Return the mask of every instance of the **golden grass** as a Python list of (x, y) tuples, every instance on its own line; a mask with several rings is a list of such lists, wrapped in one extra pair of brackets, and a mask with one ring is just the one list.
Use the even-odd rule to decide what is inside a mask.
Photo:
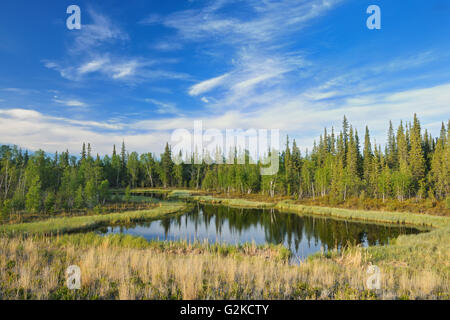
[[(394, 245), (364, 249), (357, 247), (348, 248), (340, 253), (335, 252), (327, 255), (315, 255), (299, 265), (290, 265), (287, 259), (273, 259), (268, 253), (276, 254), (276, 248), (260, 248), (252, 245), (231, 251), (209, 250), (207, 245), (169, 244), (175, 250), (167, 250), (157, 245), (145, 244), (137, 245), (133, 242), (143, 241), (129, 236), (129, 241), (121, 241), (93, 235), (91, 239), (80, 239), (81, 235), (71, 235), (60, 238), (36, 237), (0, 237), (0, 299), (236, 299), (445, 299), (450, 299), (449, 264), (450, 230), (439, 229), (433, 231), (422, 243), (413, 236), (402, 236)], [(65, 288), (64, 269), (73, 264), (80, 266), (82, 273), (82, 289), (75, 292)], [(380, 267), (382, 288), (379, 292), (366, 289), (367, 267), (373, 263)], [(418, 257), (416, 250), (422, 251)]]
[[(220, 245), (148, 242), (141, 238), (126, 236), (68, 235), (60, 237), (46, 237), (0, 236), (0, 299), (250, 299), (450, 299), (450, 229), (449, 218), (402, 213), (363, 211), (304, 206), (281, 201), (275, 208), (285, 211), (332, 216), (338, 218), (428, 226), (437, 227), (433, 231), (416, 235), (401, 236), (387, 246), (376, 246), (367, 248), (351, 247), (344, 250), (314, 255), (299, 265), (290, 265), (282, 249), (267, 248), (263, 249), (248, 245), (235, 249)], [(128, 219), (157, 218), (174, 211), (176, 203), (169, 203), (151, 213), (138, 212), (114, 215), (79, 217), (87, 220), (54, 220), (1, 227), (4, 231), (39, 232), (76, 230), (106, 223), (124, 222)], [(70, 292), (65, 285), (64, 271), (71, 264), (79, 265), (82, 270), (82, 290)], [(381, 290), (374, 291), (366, 289), (367, 267), (375, 263), (381, 270)], [(172, 190), (174, 195), (185, 195), (186, 191)], [(204, 201), (216, 201), (217, 198), (209, 197)]]

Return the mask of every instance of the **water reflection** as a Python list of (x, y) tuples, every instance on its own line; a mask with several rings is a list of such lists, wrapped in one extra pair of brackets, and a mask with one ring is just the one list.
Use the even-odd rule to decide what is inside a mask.
[(245, 242), (282, 244), (289, 248), (297, 258), (302, 259), (313, 253), (320, 251), (322, 246), (325, 250), (341, 247), (349, 243), (366, 246), (387, 244), (389, 240), (397, 237), (402, 234), (419, 233), (417, 229), (401, 226), (391, 226), (343, 221), (328, 218), (311, 216), (300, 216), (296, 214), (282, 213), (272, 209), (241, 209), (219, 206), (197, 204), (192, 211), (181, 216), (167, 218), (156, 221), (116, 227), (109, 227), (100, 231), (104, 233), (121, 233), (142, 236), (149, 240), (178, 240), (218, 242), (232, 244), (236, 244)]

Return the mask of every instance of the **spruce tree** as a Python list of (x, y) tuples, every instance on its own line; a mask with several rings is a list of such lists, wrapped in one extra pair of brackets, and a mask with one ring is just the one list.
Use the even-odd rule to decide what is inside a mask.
[(372, 151), (371, 143), (370, 138), (369, 129), (366, 125), (365, 134), (364, 144), (363, 157), (363, 176), (366, 183), (369, 183), (371, 173), (373, 156)]
[(424, 179), (425, 173), (425, 163), (423, 151), (422, 147), (421, 132), (420, 124), (416, 114), (414, 114), (414, 120), (413, 125), (410, 132), (410, 142), (411, 148), (409, 154), (409, 159), (411, 171), (413, 178), (414, 183), (418, 184), (420, 180)]

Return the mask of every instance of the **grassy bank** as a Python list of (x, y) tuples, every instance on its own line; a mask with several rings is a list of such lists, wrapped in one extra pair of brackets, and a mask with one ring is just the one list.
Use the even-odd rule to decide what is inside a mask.
[(205, 203), (217, 205), (223, 205), (232, 207), (245, 208), (269, 208), (275, 205), (272, 203), (262, 202), (250, 201), (243, 199), (218, 198), (211, 196), (198, 196), (194, 195), (189, 197), (189, 199), (200, 202), (201, 203)]
[(427, 199), (420, 199), (414, 198), (401, 201), (394, 199), (381, 199), (354, 197), (347, 198), (345, 201), (334, 199), (328, 196), (321, 197), (297, 199), (284, 195), (276, 195), (273, 197), (263, 194), (257, 193), (245, 194), (234, 192), (227, 193), (214, 191), (210, 191), (192, 189), (160, 188), (140, 188), (132, 190), (132, 192), (145, 193), (159, 193), (174, 194), (179, 193), (187, 196), (191, 195), (206, 196), (211, 196), (215, 198), (238, 199), (244, 199), (253, 202), (276, 203), (288, 200), (292, 200), (297, 204), (312, 206), (329, 207), (356, 210), (379, 211), (425, 214), (450, 217), (450, 209), (445, 200)]
[(0, 232), (13, 233), (24, 233), (28, 234), (45, 233), (59, 233), (76, 232), (95, 229), (102, 226), (142, 221), (152, 219), (159, 219), (169, 214), (180, 212), (186, 210), (187, 206), (185, 203), (160, 202), (158, 206), (152, 209), (100, 215), (80, 216), (73, 217), (53, 218), (41, 221), (17, 224), (1, 225)]
[(263, 202), (259, 201), (252, 201), (244, 199), (238, 198), (231, 198), (217, 197), (205, 194), (201, 191), (196, 191), (181, 189), (168, 189), (152, 188), (150, 189), (134, 189), (130, 192), (137, 194), (152, 194), (150, 193), (161, 194), (166, 193), (168, 198), (168, 199), (191, 200), (197, 201), (201, 203), (215, 204), (220, 205), (220, 204), (232, 207), (247, 208), (264, 208), (273, 207), (274, 203)]
[(422, 214), (403, 212), (375, 211), (346, 209), (316, 206), (311, 206), (298, 204), (293, 201), (287, 200), (276, 202), (251, 201), (239, 198), (226, 198), (207, 195), (196, 195), (187, 190), (169, 190), (169, 197), (178, 199), (198, 201), (202, 203), (224, 205), (233, 207), (248, 208), (274, 208), (280, 211), (313, 215), (329, 216), (336, 218), (369, 222), (410, 225), (414, 226), (431, 227), (442, 227), (450, 225), (450, 217)]
[[(74, 232), (112, 224), (162, 218), (166, 215), (186, 210), (186, 203), (174, 202), (161, 202), (161, 206), (150, 210), (114, 214), (52, 219), (38, 222), (1, 226), (0, 230), (7, 233), (0, 236), (0, 299), (253, 299), (450, 299), (450, 219), (445, 217), (395, 212), (363, 211), (300, 205), (289, 201), (270, 203), (192, 194), (185, 190), (170, 190), (172, 198), (197, 200), (201, 202), (251, 208), (272, 207), (282, 211), (329, 216), (342, 219), (434, 227), (433, 231), (416, 235), (399, 236), (387, 246), (351, 247), (312, 256), (299, 265), (292, 265), (288, 263), (289, 251), (281, 246), (257, 246), (250, 244), (235, 246), (201, 243), (147, 241), (143, 238), (126, 235), (109, 235), (104, 237), (91, 233), (58, 235), (50, 237), (44, 234)], [(68, 266), (74, 264), (80, 266), (82, 273), (82, 289), (77, 291), (71, 291), (66, 288), (64, 272)], [(370, 264), (376, 264), (381, 270), (381, 290), (373, 291), (366, 288), (367, 269)], [(35, 235), (26, 237), (22, 233)]]
[(319, 215), (351, 220), (397, 224), (422, 226), (431, 227), (444, 227), (450, 225), (450, 218), (432, 215), (397, 212), (370, 211), (362, 210), (355, 210), (336, 208), (331, 208), (316, 206), (309, 206), (297, 204), (290, 201), (283, 201), (276, 204), (275, 208), (281, 211), (315, 215)]
[[(443, 228), (417, 236), (401, 236), (393, 245), (363, 249), (355, 246), (340, 253), (335, 252), (325, 255), (315, 255), (299, 266), (288, 264), (284, 247), (245, 245), (240, 247), (202, 244), (148, 242), (141, 238), (118, 235), (102, 237), (93, 234), (67, 235), (60, 237), (0, 237), (0, 299), (251, 299), (450, 299), (450, 275), (450, 231)], [(66, 288), (64, 272), (68, 266), (74, 264), (80, 266), (82, 278), (82, 290), (71, 291)], [(381, 268), (381, 291), (373, 291), (366, 288), (367, 268), (372, 262)]]

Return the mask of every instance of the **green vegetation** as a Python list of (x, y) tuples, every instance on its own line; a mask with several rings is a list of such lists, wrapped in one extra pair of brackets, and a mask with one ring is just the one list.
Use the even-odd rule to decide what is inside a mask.
[(169, 195), (172, 197), (188, 199), (200, 202), (201, 203), (207, 203), (211, 204), (224, 205), (232, 207), (249, 208), (269, 208), (275, 205), (272, 203), (262, 202), (250, 201), (243, 199), (221, 198), (210, 196), (189, 195), (188, 193), (184, 192), (183, 193), (179, 192), (173, 192)]
[(52, 233), (59, 233), (74, 232), (94, 229), (103, 226), (141, 221), (146, 220), (159, 219), (168, 214), (180, 212), (187, 209), (186, 204), (182, 203), (160, 203), (160, 206), (153, 209), (101, 215), (82, 216), (72, 217), (54, 218), (41, 221), (17, 224), (4, 225), (0, 226), (0, 232), (15, 233), (25, 233), (30, 234), (43, 233), (47, 234)]
[[(173, 241), (148, 241), (142, 237), (120, 234), (112, 234), (103, 236), (93, 233), (78, 233), (80, 234), (61, 235), (53, 241), (55, 245), (63, 247), (69, 245), (75, 245), (81, 248), (117, 247), (119, 248), (142, 249), (150, 249), (156, 252), (171, 254), (194, 254), (209, 253), (240, 258), (245, 255), (250, 256), (261, 255), (279, 261), (287, 262), (291, 255), (290, 251), (282, 245), (264, 244), (266, 245), (257, 245), (250, 243), (231, 245), (216, 243), (201, 242)], [(39, 237), (34, 238), (39, 240)]]
[[(103, 237), (93, 233), (65, 234), (49, 237), (39, 233), (64, 232), (87, 229), (101, 225), (128, 222), (144, 219), (156, 219), (183, 209), (181, 204), (174, 202), (162, 202), (160, 207), (151, 210), (99, 216), (76, 217), (65, 219), (51, 219), (39, 222), (4, 226), (2, 230), (36, 234), (26, 237), (19, 234), (0, 236), (0, 299), (278, 299), (450, 299), (450, 227), (445, 217), (396, 213), (370, 212), (301, 206), (291, 202), (278, 202), (277, 209), (327, 215), (348, 219), (373, 220), (396, 223), (401, 216), (405, 223), (435, 226), (437, 230), (417, 235), (401, 236), (389, 245), (365, 248), (350, 246), (342, 249), (312, 256), (298, 266), (288, 263), (289, 250), (281, 246), (247, 244), (236, 246), (202, 243), (147, 241), (143, 238), (126, 235), (109, 235)], [(72, 291), (66, 289), (64, 274), (65, 268), (73, 263), (82, 267), (82, 290)], [(366, 289), (367, 267), (375, 263), (382, 271), (382, 290), (376, 291)], [(213, 197), (204, 197), (204, 201), (215, 201)], [(43, 279), (40, 274), (49, 274)], [(171, 190), (175, 194), (181, 194), (176, 190)]]
[[(148, 242), (143, 239), (130, 236), (114, 235), (103, 237), (91, 233), (50, 237), (41, 236), (27, 237), (12, 237), (0, 236), (0, 299), (450, 299), (450, 247), (450, 229), (441, 228), (425, 234), (399, 237), (392, 245), (366, 248), (352, 247), (326, 254), (317, 254), (298, 266), (287, 263), (288, 253), (281, 246), (257, 246), (249, 244), (237, 247), (230, 246), (180, 242)], [(82, 273), (82, 290), (70, 291), (66, 287), (64, 274), (67, 266), (74, 264), (80, 266)], [(367, 268), (372, 262), (381, 269), (381, 290), (377, 291), (366, 289)]]
[[(450, 228), (449, 224), (450, 204), (450, 124), (442, 126), (440, 137), (434, 138), (426, 131), (422, 133), (419, 121), (415, 115), (412, 123), (400, 123), (396, 132), (390, 123), (385, 151), (378, 145), (372, 145), (368, 128), (365, 132), (362, 150), (358, 134), (344, 117), (342, 132), (325, 131), (311, 151), (302, 156), (294, 139), (292, 146), (287, 138), (285, 149), (280, 152), (280, 171), (273, 176), (260, 176), (261, 160), (252, 165), (247, 151), (237, 156), (246, 159), (245, 164), (238, 164), (236, 159), (229, 164), (197, 164), (191, 159), (177, 164), (172, 161), (172, 151), (168, 144), (159, 159), (151, 153), (127, 153), (124, 142), (119, 155), (113, 146), (112, 156), (93, 157), (90, 145), (83, 145), (80, 159), (70, 155), (67, 151), (50, 158), (43, 150), (30, 155), (16, 147), (4, 146), (0, 147), (0, 217), (9, 224), (0, 225), (0, 299), (311, 299), (450, 299)], [(163, 202), (134, 194), (147, 193), (167, 193), (168, 198), (247, 208), (272, 208), (282, 211), (329, 216), (334, 218), (431, 227), (436, 229), (426, 233), (399, 237), (388, 245), (365, 248), (350, 246), (340, 250), (312, 256), (298, 266), (288, 264), (289, 251), (283, 247), (246, 245), (230, 246), (180, 242), (148, 242), (142, 238), (118, 235), (101, 237), (92, 233), (80, 234), (64, 234), (90, 230), (102, 226), (157, 219), (186, 210), (186, 203)], [(83, 277), (83, 290), (73, 292), (65, 289), (64, 269), (71, 264), (81, 265)], [(382, 290), (377, 292), (365, 288), (367, 266), (373, 263), (382, 271)], [(99, 214), (104, 208), (125, 206), (132, 208), (143, 206), (144, 210), (105, 214)], [(367, 209), (388, 209), (383, 211), (322, 207), (339, 205)], [(125, 192), (112, 196), (110, 187)], [(395, 211), (410, 209), (421, 214)], [(10, 223), (16, 220), (33, 222)]]
[(296, 204), (291, 201), (285, 201), (277, 203), (276, 208), (281, 211), (307, 214), (320, 215), (351, 220), (371, 221), (376, 222), (411, 225), (433, 227), (442, 227), (450, 225), (450, 218), (430, 215), (398, 212), (369, 211), (322, 207), (316, 206), (309, 206)]
[[(169, 188), (201, 190), (226, 194), (235, 193), (249, 196), (255, 194), (268, 198), (285, 197), (303, 201), (321, 199), (323, 204), (333, 206), (344, 204), (350, 199), (357, 199), (367, 209), (380, 206), (379, 202), (389, 202), (390, 212), (403, 207), (403, 203), (412, 201), (406, 211), (415, 207), (421, 211), (442, 215), (450, 215), (450, 165), (450, 121), (446, 127), (443, 122), (439, 137), (434, 138), (426, 131), (422, 132), (419, 120), (415, 115), (412, 123), (400, 123), (396, 132), (390, 122), (385, 150), (371, 142), (369, 129), (366, 127), (362, 149), (359, 135), (344, 117), (342, 129), (339, 133), (331, 129), (331, 133), (326, 129), (311, 151), (302, 156), (295, 140), (291, 144), (288, 138), (284, 150), (279, 151), (280, 171), (272, 176), (261, 176), (260, 171), (264, 158), (252, 164), (247, 150), (240, 154), (235, 150), (233, 159), (227, 159), (227, 164), (194, 163), (193, 159), (200, 157), (197, 153), (177, 164), (173, 160), (171, 148), (167, 143), (164, 153), (158, 157), (151, 153), (138, 154), (134, 152), (128, 153), (123, 142), (120, 154), (116, 153), (115, 145), (111, 156), (106, 155), (102, 158), (93, 156), (90, 144), (83, 144), (80, 158), (72, 156), (66, 151), (51, 158), (43, 151), (37, 151), (32, 156), (16, 147), (4, 146), (0, 147), (0, 211), (5, 219), (11, 214), (30, 213), (51, 214), (55, 212), (71, 212), (86, 208), (91, 209), (102, 206), (111, 201), (109, 188)], [(246, 164), (239, 164), (237, 159), (244, 159)]]
[[(286, 200), (274, 203), (270, 202), (253, 201), (237, 198), (226, 198), (213, 196), (199, 195), (192, 195), (189, 191), (183, 190), (173, 190), (169, 192), (169, 196), (179, 199), (192, 200), (204, 203), (222, 205), (233, 207), (250, 208), (274, 208), (283, 212), (289, 212), (305, 214), (326, 216), (343, 219), (395, 224), (412, 225), (422, 227), (442, 227), (450, 225), (450, 218), (446, 217), (423, 214), (416, 214), (405, 212), (371, 211), (367, 210), (357, 210), (305, 205), (299, 204), (291, 200)], [(150, 192), (154, 189), (147, 189), (147, 192)], [(144, 190), (140, 190), (142, 193)]]
[(130, 191), (133, 193), (137, 193), (141, 194), (150, 193), (158, 193), (163, 194), (170, 193), (171, 191), (170, 189), (158, 188), (135, 188)]

